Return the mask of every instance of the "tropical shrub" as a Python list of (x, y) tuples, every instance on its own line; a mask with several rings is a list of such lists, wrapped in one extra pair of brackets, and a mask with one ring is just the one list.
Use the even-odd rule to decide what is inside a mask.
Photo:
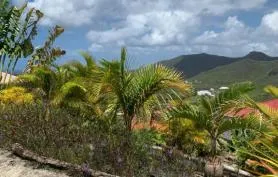
[(173, 145), (171, 146), (176, 146), (185, 153), (197, 156), (208, 154), (209, 145), (207, 132), (204, 131), (200, 129), (197, 129), (193, 121), (184, 119), (174, 119), (170, 121), (170, 125), (169, 126), (170, 132), (168, 140), (168, 144)]
[[(260, 133), (256, 132), (256, 136), (249, 140), (245, 138), (245, 146), (237, 149), (239, 157), (244, 157), (247, 159), (247, 163), (248, 167), (251, 167), (252, 172), (258, 175), (267, 176), (278, 176), (278, 155), (277, 157), (278, 151), (278, 111), (269, 107), (269, 106), (259, 103), (253, 103), (254, 107), (262, 113), (258, 115), (262, 117), (264, 123), (267, 127), (264, 132)], [(265, 91), (269, 93), (274, 97), (278, 97), (278, 91), (277, 87), (271, 86), (266, 86)]]
[(22, 104), (33, 103), (34, 101), (34, 96), (33, 94), (28, 92), (28, 90), (22, 87), (13, 86), (15, 87), (11, 87), (1, 90), (0, 93), (0, 103), (5, 104), (3, 105), (10, 104)]

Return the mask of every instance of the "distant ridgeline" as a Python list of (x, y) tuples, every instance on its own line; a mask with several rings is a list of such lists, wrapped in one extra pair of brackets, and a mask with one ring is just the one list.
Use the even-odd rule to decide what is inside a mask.
[(234, 58), (222, 56), (212, 55), (204, 53), (200, 54), (186, 55), (178, 56), (178, 57), (160, 62), (162, 64), (174, 68), (183, 73), (183, 76), (188, 80), (192, 82), (195, 88), (199, 90), (206, 89), (217, 88), (229, 85), (236, 82), (249, 81), (253, 81), (256, 85), (256, 90), (251, 93), (251, 96), (259, 100), (267, 99), (267, 94), (263, 92), (263, 87), (269, 84), (278, 85), (278, 57), (272, 57), (260, 52), (253, 51), (247, 55), (242, 57)]

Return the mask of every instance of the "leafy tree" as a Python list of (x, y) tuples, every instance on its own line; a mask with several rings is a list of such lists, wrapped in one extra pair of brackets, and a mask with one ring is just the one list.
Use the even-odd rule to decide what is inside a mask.
[[(17, 63), (20, 58), (25, 58), (33, 53), (34, 49), (32, 41), (37, 34), (37, 27), (38, 23), (43, 16), (43, 15), (40, 11), (33, 8), (27, 11), (27, 4), (23, 5), (20, 9), (14, 6), (10, 6), (9, 1), (5, 0), (0, 3), (1, 12), (0, 15), (0, 60), (1, 64), (0, 71), (1, 72), (5, 70), (6, 73), (10, 72), (11, 73), (13, 72)], [(7, 74), (3, 77), (6, 79)]]
[(243, 128), (252, 129), (259, 129), (260, 127), (255, 118), (240, 118), (232, 115), (230, 116), (228, 115), (241, 108), (246, 105), (245, 104), (244, 94), (253, 89), (254, 85), (248, 82), (233, 85), (230, 89), (224, 91), (219, 93), (214, 97), (201, 97), (197, 105), (191, 104), (186, 103), (170, 111), (170, 116), (173, 118), (183, 118), (188, 119), (194, 121), (195, 125), (199, 128), (203, 129), (207, 131), (210, 137), (211, 151), (211, 155), (214, 157), (216, 154), (217, 146), (217, 142), (221, 135), (226, 132), (230, 130), (237, 129), (245, 129)]
[(72, 81), (76, 82), (83, 86), (83, 87), (87, 89), (87, 101), (86, 99), (87, 105), (83, 108), (83, 113), (87, 113), (93, 115), (97, 117), (105, 117), (104, 113), (108, 110), (109, 100), (107, 97), (101, 94), (106, 88), (105, 87), (101, 80), (103, 75), (103, 74), (100, 70), (100, 68), (93, 57), (88, 53), (86, 52), (82, 52), (80, 53), (85, 61), (84, 65), (82, 62), (78, 61), (72, 61), (68, 63), (61, 66), (63, 70), (67, 71), (68, 75), (68, 77), (72, 78)]
[(55, 60), (65, 54), (65, 51), (61, 49), (58, 47), (53, 47), (53, 45), (55, 41), (64, 31), (65, 30), (61, 27), (57, 25), (54, 28), (49, 31), (49, 35), (43, 46), (36, 49), (35, 49), (34, 53), (28, 63), (26, 67), (25, 71), (30, 71), (32, 68), (37, 67), (42, 67), (40, 66), (46, 67), (50, 67), (55, 65)]

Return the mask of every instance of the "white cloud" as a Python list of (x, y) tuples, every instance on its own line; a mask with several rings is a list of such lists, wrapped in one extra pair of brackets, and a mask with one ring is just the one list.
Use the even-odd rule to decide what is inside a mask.
[(92, 46), (89, 47), (89, 51), (94, 52), (95, 52), (99, 51), (103, 49), (103, 46), (99, 44), (94, 43), (90, 45)]
[(275, 34), (278, 34), (278, 11), (274, 11), (273, 13), (268, 14), (263, 17), (261, 25), (262, 25), (262, 27), (267, 29)]
[(248, 43), (248, 37), (250, 33), (251, 30), (247, 27), (246, 27), (244, 23), (238, 20), (236, 16), (232, 17), (228, 17), (227, 21), (225, 22), (225, 26), (224, 31), (217, 33), (214, 31), (206, 31), (201, 35), (195, 38), (194, 43), (194, 44), (207, 45), (212, 45), (223, 46), (227, 47), (243, 45), (247, 43)]
[[(260, 50), (271, 53), (278, 53), (274, 48), (277, 44), (274, 40), (274, 36), (278, 37), (278, 11), (267, 14), (261, 19), (261, 24), (257, 27), (250, 27), (241, 20), (238, 11), (247, 11), (261, 8), (266, 4), (267, 0), (200, 0), (178, 0), (174, 1), (166, 0), (35, 0), (29, 3), (29, 7), (35, 7), (41, 9), (45, 15), (43, 22), (44, 25), (52, 25), (56, 24), (78, 27), (86, 25), (84, 28), (88, 29), (86, 36), (91, 43), (89, 47), (89, 51), (103, 51), (121, 46), (128, 46), (133, 51), (143, 52), (144, 51), (181, 51), (190, 53), (205, 52), (235, 56), (245, 54), (251, 50)], [(225, 22), (217, 26), (218, 29), (210, 29), (203, 25), (208, 23), (203, 20), (207, 18), (214, 19), (227, 15), (227, 11), (233, 14)], [(18, 2), (23, 0), (13, 0)], [(238, 17), (234, 15), (238, 13)]]
[(97, 1), (93, 0), (91, 0), (85, 1), (80, 3), (80, 0), (36, 0), (32, 2), (29, 2), (29, 7), (34, 7), (40, 9), (45, 15), (44, 19), (43, 20), (43, 24), (48, 25), (52, 25), (56, 23), (62, 24), (63, 25), (78, 26), (91, 23), (91, 20), (94, 15), (95, 10), (94, 9), (93, 3)]
[(251, 28), (246, 25), (236, 17), (229, 17), (225, 23), (223, 31), (219, 32), (211, 31), (206, 31), (202, 34), (196, 37), (195, 38), (192, 43), (192, 51), (201, 51), (220, 54), (234, 56), (238, 56), (243, 55), (251, 51), (255, 50), (265, 52), (272, 55), (278, 55), (277, 46), (278, 24), (278, 11), (274, 11), (274, 12), (264, 15), (259, 26), (255, 28)]
[(169, 12), (159, 11), (161, 12), (152, 12), (143, 14), (129, 15), (126, 19), (124, 23), (123, 27), (117, 28), (113, 28), (105, 31), (101, 31), (91, 30), (86, 36), (92, 41), (96, 41), (103, 44), (109, 44), (141, 46), (144, 45), (148, 46), (159, 45), (168, 45), (174, 43), (182, 44), (186, 37), (186, 32), (196, 27), (199, 23), (199, 19), (191, 14), (186, 12), (181, 11), (177, 11)]
[[(163, 0), (34, 0), (28, 5), (41, 9), (45, 14), (47, 19), (45, 20), (47, 25), (58, 23), (62, 25), (80, 26), (86, 24), (92, 24), (99, 20), (106, 20), (108, 24), (110, 19), (115, 19), (120, 20), (125, 18), (126, 16), (131, 15), (149, 13), (159, 11), (167, 12), (174, 11), (183, 11), (187, 13), (195, 14), (206, 13), (215, 15), (219, 15), (231, 10), (247, 10), (263, 6), (267, 0), (197, 0), (185, 0), (187, 1), (179, 0), (175, 1)], [(18, 2), (27, 1), (25, 0), (12, 0)]]

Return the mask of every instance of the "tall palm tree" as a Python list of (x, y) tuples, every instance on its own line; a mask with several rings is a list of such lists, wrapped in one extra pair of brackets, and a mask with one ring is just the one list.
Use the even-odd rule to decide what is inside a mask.
[(246, 99), (245, 100), (244, 94), (253, 89), (253, 84), (247, 82), (233, 85), (230, 89), (219, 93), (214, 97), (209, 97), (205, 96), (200, 98), (200, 101), (196, 104), (190, 104), (186, 103), (178, 107), (171, 110), (169, 115), (173, 118), (183, 118), (188, 119), (194, 121), (197, 127), (207, 131), (210, 137), (211, 151), (211, 155), (215, 158), (217, 151), (217, 142), (221, 135), (226, 132), (230, 130), (247, 128), (248, 129), (259, 129), (260, 127), (259, 123), (256, 120), (256, 118), (239, 118), (235, 116), (228, 116), (233, 112), (244, 107)]
[(103, 74), (101, 81), (104, 87), (103, 94), (108, 94), (111, 96), (109, 98), (114, 100), (114, 111), (122, 113), (125, 125), (127, 132), (132, 132), (132, 122), (136, 116), (142, 109), (147, 102), (156, 98), (156, 100), (166, 100), (170, 98), (177, 92), (182, 93), (188, 93), (190, 85), (185, 82), (181, 76), (181, 74), (171, 69), (165, 67), (161, 65), (153, 65), (145, 66), (135, 70), (129, 70), (126, 68), (127, 54), (126, 49), (122, 47), (121, 53), (121, 57), (119, 61), (115, 61), (102, 60), (100, 63), (100, 69)]

